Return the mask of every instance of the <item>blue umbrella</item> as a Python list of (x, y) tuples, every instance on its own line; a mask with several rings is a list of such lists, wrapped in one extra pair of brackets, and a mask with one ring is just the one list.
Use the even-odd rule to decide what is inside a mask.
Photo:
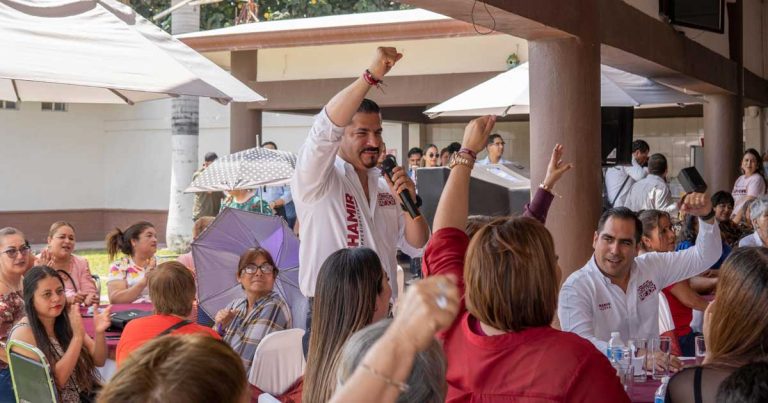
[(308, 303), (299, 288), (298, 274), (299, 256), (299, 240), (281, 217), (264, 215), (235, 209), (225, 208), (210, 225), (192, 244), (192, 253), (196, 268), (199, 306), (212, 318), (220, 310), (236, 299), (244, 296), (244, 292), (236, 279), (237, 267), (240, 256), (249, 248), (261, 247), (270, 252), (279, 271), (274, 290), (280, 294), (290, 307), (295, 327), (303, 327)]

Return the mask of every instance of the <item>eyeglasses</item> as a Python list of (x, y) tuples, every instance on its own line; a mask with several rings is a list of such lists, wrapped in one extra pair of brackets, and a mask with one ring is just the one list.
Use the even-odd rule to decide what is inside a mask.
[(429, 153), (426, 155), (430, 158), (434, 158), (438, 156), (437, 154), (433, 153)]
[(491, 145), (498, 146), (504, 146), (506, 143), (502, 141), (503, 142), (497, 142), (491, 143)]
[(258, 269), (264, 274), (272, 274), (275, 268), (271, 264), (267, 263), (264, 263), (260, 265), (247, 265), (242, 271), (248, 274), (252, 275), (256, 273)]
[(6, 254), (9, 258), (14, 259), (15, 259), (20, 252), (23, 255), (28, 255), (31, 249), (32, 248), (28, 245), (30, 244), (26, 244), (24, 245), (18, 249), (14, 248), (8, 249), (2, 252), (0, 252)]

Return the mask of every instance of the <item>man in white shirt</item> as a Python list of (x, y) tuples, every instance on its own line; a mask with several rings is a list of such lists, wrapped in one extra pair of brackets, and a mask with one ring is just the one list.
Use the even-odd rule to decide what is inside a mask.
[(748, 247), (757, 246), (762, 247), (766, 246), (766, 242), (764, 240), (768, 239), (768, 196), (763, 195), (754, 200), (750, 205), (750, 217), (754, 229), (753, 233), (742, 238), (737, 245), (740, 247)]
[(674, 200), (666, 178), (668, 167), (666, 158), (661, 154), (654, 154), (649, 158), (648, 165), (648, 176), (632, 185), (623, 206), (635, 212), (652, 209), (664, 211), (676, 218), (678, 211), (677, 203)]
[(314, 296), (319, 269), (329, 255), (342, 248), (368, 247), (376, 251), (388, 276), (394, 297), (397, 293), (396, 278), (396, 254), (398, 247), (422, 248), (429, 239), (429, 229), (423, 216), (412, 218), (402, 210), (399, 194), (408, 191), (413, 201), (417, 200), (414, 184), (400, 166), (394, 169), (392, 180), (384, 179), (376, 166), (382, 144), (382, 120), (378, 105), (364, 98), (372, 86), (376, 85), (402, 56), (393, 48), (379, 47), (374, 61), (362, 76), (333, 97), (316, 117), (307, 139), (298, 154), (296, 170), (291, 187), (300, 225), (299, 282), (302, 293), (309, 298)]
[(602, 352), (606, 352), (611, 332), (618, 331), (625, 342), (632, 338), (649, 338), (659, 336), (659, 293), (667, 286), (705, 271), (720, 258), (722, 247), (719, 228), (715, 221), (710, 199), (705, 194), (691, 193), (685, 200), (683, 211), (699, 217), (699, 230), (695, 247), (678, 252), (638, 254), (642, 230), (642, 225), (634, 212), (622, 207), (607, 210), (601, 217), (593, 239), (594, 255), (586, 265), (570, 275), (561, 287), (558, 304), (558, 315), (562, 330), (573, 332), (589, 340)]
[(488, 141), (486, 148), (487, 153), (487, 157), (483, 159), (477, 161), (477, 164), (483, 165), (496, 164), (510, 164), (511, 161), (506, 160), (502, 157), (506, 143), (499, 133), (494, 133), (489, 136)]
[(641, 180), (646, 177), (647, 171), (643, 166), (648, 162), (649, 152), (649, 144), (643, 140), (635, 140), (632, 144), (632, 157), (631, 166), (615, 166), (606, 169), (605, 176), (605, 189), (607, 197), (613, 208), (623, 206), (630, 188), (636, 182)]

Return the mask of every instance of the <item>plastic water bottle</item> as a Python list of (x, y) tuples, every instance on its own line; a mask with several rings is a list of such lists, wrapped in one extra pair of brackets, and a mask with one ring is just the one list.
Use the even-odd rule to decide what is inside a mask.
[(654, 403), (664, 403), (665, 401), (666, 392), (670, 378), (668, 376), (664, 376), (661, 381), (662, 381), (654, 396)]
[(612, 332), (611, 337), (608, 343), (608, 349), (607, 353), (609, 360), (614, 361), (620, 361), (622, 357), (622, 349), (624, 348), (624, 344), (620, 336), (620, 332)]

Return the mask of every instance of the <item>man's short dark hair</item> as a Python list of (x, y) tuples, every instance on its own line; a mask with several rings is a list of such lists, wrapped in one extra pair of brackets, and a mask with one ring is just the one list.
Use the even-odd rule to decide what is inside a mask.
[(616, 207), (606, 210), (600, 217), (597, 230), (598, 234), (602, 232), (606, 222), (610, 218), (633, 221), (635, 228), (634, 236), (636, 244), (640, 242), (642, 235), (642, 224), (638, 217), (637, 213), (625, 207)]
[(741, 403), (764, 402), (768, 401), (768, 362), (764, 361), (757, 361), (748, 364), (737, 369), (722, 382), (718, 388), (716, 399), (717, 403)]
[(657, 153), (650, 156), (648, 163), (648, 169), (649, 173), (655, 175), (659, 176), (663, 176), (667, 172), (668, 166), (666, 157), (662, 154)]
[(712, 195), (711, 200), (713, 207), (722, 204), (729, 204), (732, 206), (736, 203), (733, 197), (730, 192), (724, 191), (719, 191)]
[(381, 112), (380, 108), (378, 104), (371, 100), (367, 98), (363, 100), (358, 108), (357, 113), (375, 113), (380, 114)]
[(424, 154), (422, 149), (418, 147), (413, 147), (408, 151), (408, 155), (409, 159), (412, 155), (419, 154), (421, 157)]
[(461, 144), (457, 142), (453, 142), (449, 144), (447, 148), (450, 154), (451, 153), (452, 154), (457, 152), (461, 150)]
[(494, 143), (494, 142), (497, 138), (503, 140), (501, 135), (497, 133), (494, 133), (490, 135), (488, 139), (488, 143), (489, 145)]
[(207, 152), (204, 156), (204, 161), (207, 162), (212, 162), (219, 158), (215, 152)]
[(276, 151), (278, 149), (277, 144), (271, 141), (267, 141), (267, 142), (262, 143), (261, 147), (263, 148), (269, 145), (273, 146)]
[(649, 145), (646, 141), (638, 139), (638, 140), (633, 141), (632, 146), (632, 151), (633, 153), (637, 151), (643, 152), (644, 153), (649, 151), (650, 149)]

